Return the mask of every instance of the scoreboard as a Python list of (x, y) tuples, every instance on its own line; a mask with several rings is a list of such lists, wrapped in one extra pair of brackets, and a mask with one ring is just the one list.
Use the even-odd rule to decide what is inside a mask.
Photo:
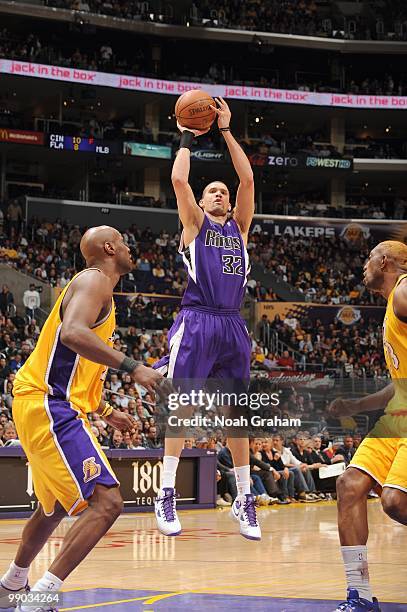
[(91, 137), (70, 136), (55, 134), (49, 134), (49, 149), (65, 150), (83, 152), (88, 152), (107, 155), (117, 152), (119, 152), (114, 150), (116, 144)]

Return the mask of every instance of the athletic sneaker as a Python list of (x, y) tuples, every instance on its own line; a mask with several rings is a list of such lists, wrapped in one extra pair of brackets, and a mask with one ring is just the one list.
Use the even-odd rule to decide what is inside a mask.
[(298, 493), (298, 501), (304, 503), (316, 503), (318, 500), (314, 498), (315, 497), (311, 494), (303, 492), (302, 491), (299, 495)]
[(260, 495), (259, 495), (255, 497), (255, 501), (258, 506), (268, 506), (269, 504), (269, 500), (268, 496)]
[(16, 590), (8, 589), (0, 582), (0, 609), (15, 608), (17, 604), (10, 604), (9, 596), (14, 595), (18, 593), (24, 593), (29, 591), (30, 589), (27, 582), (25, 587)]
[(358, 591), (355, 589), (348, 589), (347, 596), (347, 600), (343, 602), (336, 608), (335, 612), (380, 612), (379, 603), (377, 599), (373, 597), (373, 602), (360, 597)]
[(267, 494), (265, 493), (254, 497), (257, 505), (258, 506), (266, 506), (273, 505), (278, 503), (278, 498), (274, 497), (271, 497)]
[(155, 501), (155, 514), (159, 531), (165, 535), (170, 536), (180, 535), (181, 531), (181, 525), (176, 512), (176, 492), (174, 488), (166, 487), (159, 491), (158, 495)]
[(232, 505), (230, 512), (230, 518), (239, 522), (241, 536), (251, 540), (261, 540), (261, 531), (258, 523), (255, 504), (255, 497), (251, 494), (237, 496)]
[(232, 503), (228, 502), (219, 495), (218, 494), (216, 501), (217, 508), (218, 507), (229, 507), (232, 505), (230, 504)]

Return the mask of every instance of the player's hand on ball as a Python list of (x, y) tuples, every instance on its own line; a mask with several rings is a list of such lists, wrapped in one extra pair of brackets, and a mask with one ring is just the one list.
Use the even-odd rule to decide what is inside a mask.
[(353, 400), (341, 398), (337, 398), (328, 406), (328, 412), (331, 416), (335, 417), (339, 417), (352, 416), (359, 412), (359, 408), (357, 400)]
[(206, 134), (210, 129), (210, 127), (206, 128), (208, 129), (202, 130), (192, 129), (187, 127), (181, 126), (179, 122), (177, 120), (177, 126), (181, 133), (182, 132), (186, 131), (192, 132), (195, 136), (196, 137)]
[(114, 409), (112, 413), (107, 417), (105, 417), (105, 421), (112, 427), (123, 432), (127, 431), (131, 433), (135, 433), (136, 422), (134, 418), (130, 415), (126, 413), (121, 412), (118, 410)]
[(218, 116), (218, 128), (226, 128), (230, 126), (231, 116), (231, 112), (229, 107), (225, 100), (221, 97), (215, 99), (219, 107), (219, 108), (211, 105), (210, 108), (216, 112)]

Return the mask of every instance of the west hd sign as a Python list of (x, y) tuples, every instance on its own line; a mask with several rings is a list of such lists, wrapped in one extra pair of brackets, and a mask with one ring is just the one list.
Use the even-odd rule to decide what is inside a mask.
[(324, 157), (320, 157), (312, 155), (303, 155), (299, 156), (295, 155), (277, 156), (254, 153), (248, 156), (253, 166), (268, 167), (291, 169), (303, 169), (314, 168), (336, 170), (345, 170), (349, 171), (353, 169), (353, 160), (351, 159)]

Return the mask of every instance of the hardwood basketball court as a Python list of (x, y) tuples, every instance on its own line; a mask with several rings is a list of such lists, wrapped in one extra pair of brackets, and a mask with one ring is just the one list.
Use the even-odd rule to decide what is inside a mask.
[[(316, 504), (260, 509), (259, 513), (263, 534), (262, 542), (247, 541), (238, 534), (236, 526), (228, 517), (228, 509), (180, 511), (183, 535), (169, 539), (157, 532), (153, 513), (123, 515), (85, 561), (69, 578), (64, 585), (64, 600), (59, 610), (141, 611), (146, 612), (178, 611), (237, 610), (283, 612), (333, 612), (336, 601), (344, 599), (345, 583), (336, 527), (336, 505), (333, 501)], [(396, 524), (383, 513), (378, 500), (369, 501), (370, 538), (369, 543), (369, 562), (373, 591), (381, 603), (382, 612), (407, 611), (407, 536), (405, 527)], [(24, 520), (0, 520), (0, 572), (5, 571), (17, 548)], [(71, 519), (67, 519), (60, 526), (33, 565), (30, 577), (31, 584), (45, 572), (60, 546)]]

